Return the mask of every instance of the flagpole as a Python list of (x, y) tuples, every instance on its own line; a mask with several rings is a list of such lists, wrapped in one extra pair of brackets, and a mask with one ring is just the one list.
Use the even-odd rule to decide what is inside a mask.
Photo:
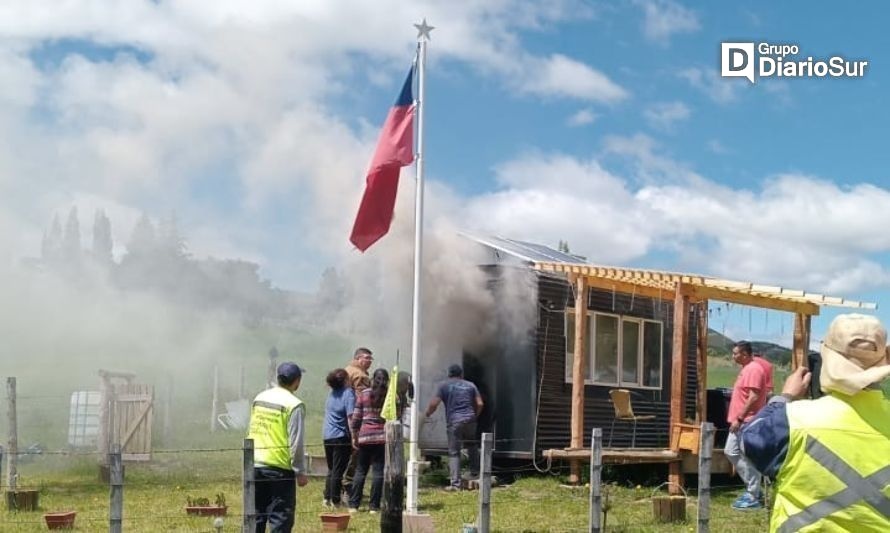
[[(428, 31), (421, 30), (418, 36), (416, 68), (418, 87), (418, 96), (415, 113), (417, 127), (415, 164), (416, 172), (414, 266), (412, 328), (412, 354), (411, 371), (415, 389), (414, 400), (412, 404), (410, 420), (411, 430), (407, 479), (407, 514), (417, 514), (418, 508), (419, 468), (419, 452), (420, 420), (419, 406), (420, 400), (420, 371), (422, 286), (421, 280), (422, 268), (423, 203), (424, 181), (424, 129), (423, 112), (425, 96), (425, 75), (426, 41), (429, 37)], [(425, 18), (422, 27), (427, 27)]]

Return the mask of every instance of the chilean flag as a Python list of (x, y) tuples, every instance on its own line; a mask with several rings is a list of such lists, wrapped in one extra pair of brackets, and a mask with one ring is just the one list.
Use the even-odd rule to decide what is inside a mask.
[(414, 67), (409, 72), (400, 94), (385, 121), (366, 179), (366, 186), (350, 237), (350, 240), (362, 253), (388, 232), (392, 221), (400, 171), (401, 167), (411, 164), (414, 158), (413, 138), (414, 105), (412, 92)]

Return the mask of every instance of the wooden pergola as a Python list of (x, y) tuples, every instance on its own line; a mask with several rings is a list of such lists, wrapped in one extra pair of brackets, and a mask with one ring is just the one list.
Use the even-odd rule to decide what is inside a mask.
[[(875, 304), (785, 288), (717, 278), (693, 274), (602, 266), (582, 263), (536, 262), (533, 267), (539, 271), (565, 274), (575, 290), (575, 351), (572, 373), (571, 439), (569, 452), (583, 449), (584, 423), (584, 372), (587, 362), (587, 342), (586, 313), (589, 288), (662, 299), (673, 299), (674, 305), (670, 392), (670, 430), (684, 423), (686, 383), (686, 363), (690, 309), (693, 304), (705, 309), (698, 324), (696, 352), (697, 381), (695, 421), (698, 425), (706, 416), (707, 362), (708, 340), (707, 306), (710, 300), (794, 313), (792, 368), (807, 364), (811, 317), (819, 314), (821, 306), (834, 306), (865, 310), (876, 310)], [(671, 490), (683, 484), (680, 461), (671, 461), (669, 479)], [(568, 452), (571, 462), (570, 482), (578, 483), (580, 476), (580, 456)], [(671, 452), (678, 452), (671, 438)]]

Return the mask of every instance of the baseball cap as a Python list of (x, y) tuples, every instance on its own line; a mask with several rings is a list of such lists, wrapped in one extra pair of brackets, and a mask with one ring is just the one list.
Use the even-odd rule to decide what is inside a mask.
[(820, 385), (824, 392), (834, 391), (848, 395), (852, 395), (872, 384), (882, 381), (890, 374), (890, 358), (888, 358), (887, 331), (878, 319), (872, 316), (857, 314), (844, 314), (836, 317), (831, 323), (821, 346), (822, 364), (820, 374)]
[(293, 362), (283, 362), (277, 368), (277, 376), (287, 382), (291, 382), (302, 377), (303, 369)]

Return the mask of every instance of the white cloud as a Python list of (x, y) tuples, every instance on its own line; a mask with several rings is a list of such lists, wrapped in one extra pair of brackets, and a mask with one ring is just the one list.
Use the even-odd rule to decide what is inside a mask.
[(635, 4), (642, 8), (644, 14), (643, 27), (643, 32), (647, 39), (666, 46), (672, 35), (680, 33), (690, 33), (696, 31), (700, 28), (698, 16), (695, 12), (671, 0), (635, 0)]
[(745, 80), (738, 78), (724, 78), (719, 76), (715, 68), (690, 67), (681, 71), (678, 75), (689, 82), (691, 86), (705, 94), (712, 100), (720, 104), (728, 104), (735, 101), (738, 97), (740, 91), (746, 87)]
[(651, 106), (644, 111), (644, 116), (650, 125), (658, 129), (667, 130), (671, 130), (677, 122), (686, 120), (691, 116), (691, 112), (688, 106), (683, 103), (678, 101), (672, 102), (658, 103)]
[(620, 101), (628, 97), (628, 92), (599, 71), (583, 63), (559, 54), (555, 54), (547, 58), (528, 60), (520, 78), (515, 82), (521, 91), (537, 95), (567, 97), (583, 100), (610, 103)]
[(621, 156), (630, 161), (634, 168), (633, 178), (644, 183), (674, 183), (679, 181), (686, 182), (696, 181), (702, 178), (683, 164), (659, 153), (660, 146), (658, 142), (650, 136), (639, 133), (629, 137), (611, 135), (605, 137), (603, 144), (605, 154)]
[(786, 81), (767, 78), (767, 79), (760, 80), (759, 86), (763, 88), (767, 93), (781, 105), (786, 106), (793, 103), (790, 86)]
[[(536, 55), (523, 48), (520, 31), (543, 28), (573, 16), (573, 2), (404, 3), (393, 0), (382, 3), (278, 2), (274, 3), (212, 2), (67, 2), (48, 8), (37, 2), (5, 2), (0, 8), (0, 67), (5, 89), (0, 96), (0, 168), (0, 249), (32, 254), (52, 213), (79, 204), (84, 228), (94, 206), (108, 209), (117, 241), (126, 241), (133, 218), (144, 210), (158, 217), (176, 206), (195, 254), (236, 254), (263, 262), (279, 282), (293, 282), (307, 271), (304, 249), (318, 249), (337, 258), (353, 254), (345, 241), (379, 125), (341, 115), (327, 103), (346, 92), (362, 71), (374, 71), (374, 83), (399, 84), (415, 37), (407, 22), (426, 16), (436, 29), (431, 62), (460, 62), (520, 94), (611, 104), (629, 98), (629, 92), (595, 67), (561, 54)], [(887, 190), (865, 185), (845, 189), (809, 176), (776, 176), (755, 191), (716, 185), (668, 156), (650, 136), (606, 137), (602, 155), (631, 163), (628, 175), (619, 175), (599, 160), (556, 154), (526, 154), (497, 168), (498, 191), (466, 198), (431, 180), (431, 215), (460, 214), (455, 218), (480, 229), (553, 244), (562, 238), (596, 261), (630, 262), (662, 249), (681, 250), (703, 271), (765, 281), (790, 280), (807, 288), (853, 288), (886, 281), (886, 272), (871, 256), (889, 251), (888, 237), (875, 228), (889, 228)], [(696, 14), (671, 2), (642, 2), (648, 37), (661, 41), (699, 26)], [(67, 40), (121, 50), (112, 56), (93, 57), (75, 47), (60, 63), (38, 65), (31, 54), (49, 41)], [(713, 69), (692, 68), (681, 76), (721, 104), (734, 100), (741, 85), (717, 79)], [(393, 234), (411, 234), (410, 180), (401, 188)], [(682, 106), (650, 109), (650, 119), (665, 124), (684, 119)], [(571, 124), (589, 123), (597, 116), (585, 107), (568, 120)], [(392, 238), (376, 255), (389, 251), (401, 259)], [(294, 264), (299, 264), (300, 276), (285, 279)], [(794, 242), (801, 252), (787, 255), (787, 242)], [(137, 49), (149, 60), (136, 59), (128, 50)]]
[(577, 127), (589, 125), (595, 122), (598, 117), (590, 108), (584, 108), (571, 115), (566, 121), (569, 126)]
[[(253, 3), (206, 1), (159, 3), (143, 0), (122, 3), (82, 0), (47, 6), (38, 2), (4, 2), (0, 7), (0, 70), (5, 84), (0, 99), (0, 133), (7, 142), (0, 146), (0, 212), (15, 232), (0, 232), (0, 239), (18, 253), (32, 255), (54, 210), (65, 211), (75, 198), (93, 210), (94, 198), (132, 212), (160, 216), (176, 206), (187, 228), (192, 250), (202, 255), (234, 252), (269, 262), (290, 261), (293, 255), (267, 234), (272, 223), (279, 235), (299, 235), (292, 248), (317, 246), (338, 255), (352, 253), (346, 238), (379, 127), (327, 104), (349, 90), (356, 77), (396, 87), (411, 58), (415, 34), (410, 24), (425, 16), (435, 27), (431, 66), (447, 61), (467, 66), (517, 94), (610, 103), (626, 97), (626, 91), (595, 68), (563, 55), (540, 56), (525, 50), (519, 32), (546, 30), (563, 19), (593, 16), (583, 2), (564, 0), (530, 3), (508, 0), (480, 3), (399, 2), (392, 0), (371, 4), (357, 0)], [(130, 215), (116, 213), (127, 221), (111, 219), (115, 231), (130, 224)], [(52, 62), (37, 62), (46, 46), (54, 48)], [(287, 267), (269, 267), (287, 273)]]
[(636, 179), (612, 173), (595, 159), (583, 160), (561, 154), (527, 153), (498, 167), (499, 191), (466, 199), (458, 217), (471, 229), (549, 244), (567, 239), (573, 250), (594, 262), (628, 264), (666, 251), (677, 257), (674, 268), (729, 278), (843, 295), (890, 286), (890, 270), (882, 266), (876, 256), (890, 252), (890, 190), (867, 183), (844, 188), (818, 177), (792, 174), (774, 176), (754, 190), (718, 184), (691, 171), (682, 164), (661, 155), (653, 141), (643, 135), (630, 138), (611, 138), (606, 153), (635, 161), (635, 167), (661, 173), (665, 178), (633, 186)]
[(640, 209), (624, 182), (604, 169), (595, 161), (581, 161), (565, 155), (530, 154), (508, 162), (497, 169), (498, 182), (504, 187), (499, 191), (468, 199), (460, 217), (468, 227), (481, 232), (507, 235), (513, 238), (526, 239), (554, 246), (560, 240), (567, 240), (573, 248), (588, 254), (590, 260), (608, 263), (623, 263), (644, 254), (650, 245), (651, 230), (646, 211)]

